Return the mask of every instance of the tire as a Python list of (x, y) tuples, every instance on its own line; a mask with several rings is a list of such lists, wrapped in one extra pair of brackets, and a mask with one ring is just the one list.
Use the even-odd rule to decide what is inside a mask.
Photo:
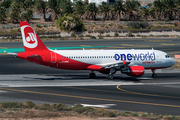
[(95, 78), (96, 76), (96, 74), (94, 73), (90, 73), (89, 76), (89, 78)]
[(156, 74), (152, 74), (152, 77), (155, 78), (158, 76)]
[(111, 80), (115, 78), (114, 77), (113, 74), (108, 74), (106, 78)]

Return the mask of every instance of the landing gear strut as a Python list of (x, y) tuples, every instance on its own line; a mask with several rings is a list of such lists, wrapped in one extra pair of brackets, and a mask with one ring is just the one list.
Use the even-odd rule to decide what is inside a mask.
[(89, 73), (89, 78), (95, 78), (96, 76), (96, 74), (92, 71), (93, 72)]
[(152, 77), (155, 78), (158, 76), (155, 74), (155, 70), (157, 69), (151, 69), (152, 71)]
[(116, 70), (115, 68), (111, 68), (110, 71), (110, 72), (107, 76), (106, 78), (108, 79), (112, 79), (110, 80), (114, 79), (114, 78), (113, 74), (117, 71)]

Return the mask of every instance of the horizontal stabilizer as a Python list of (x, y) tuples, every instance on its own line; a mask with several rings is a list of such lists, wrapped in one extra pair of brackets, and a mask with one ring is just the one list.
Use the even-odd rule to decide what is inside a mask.
[(17, 53), (6, 53), (9, 54), (17, 56)]

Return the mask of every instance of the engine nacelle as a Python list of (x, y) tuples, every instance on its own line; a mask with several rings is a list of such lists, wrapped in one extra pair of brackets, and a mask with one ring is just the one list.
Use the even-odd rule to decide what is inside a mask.
[(121, 73), (124, 73), (130, 76), (139, 77), (141, 77), (144, 73), (144, 67), (142, 66), (128, 66), (130, 67), (123, 68), (121, 69)]

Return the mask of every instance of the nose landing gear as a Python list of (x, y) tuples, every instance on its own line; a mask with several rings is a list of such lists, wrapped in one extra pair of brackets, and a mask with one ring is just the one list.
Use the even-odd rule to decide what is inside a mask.
[(151, 69), (152, 73), (152, 77), (155, 78), (158, 76), (155, 74), (155, 70), (157, 69)]

